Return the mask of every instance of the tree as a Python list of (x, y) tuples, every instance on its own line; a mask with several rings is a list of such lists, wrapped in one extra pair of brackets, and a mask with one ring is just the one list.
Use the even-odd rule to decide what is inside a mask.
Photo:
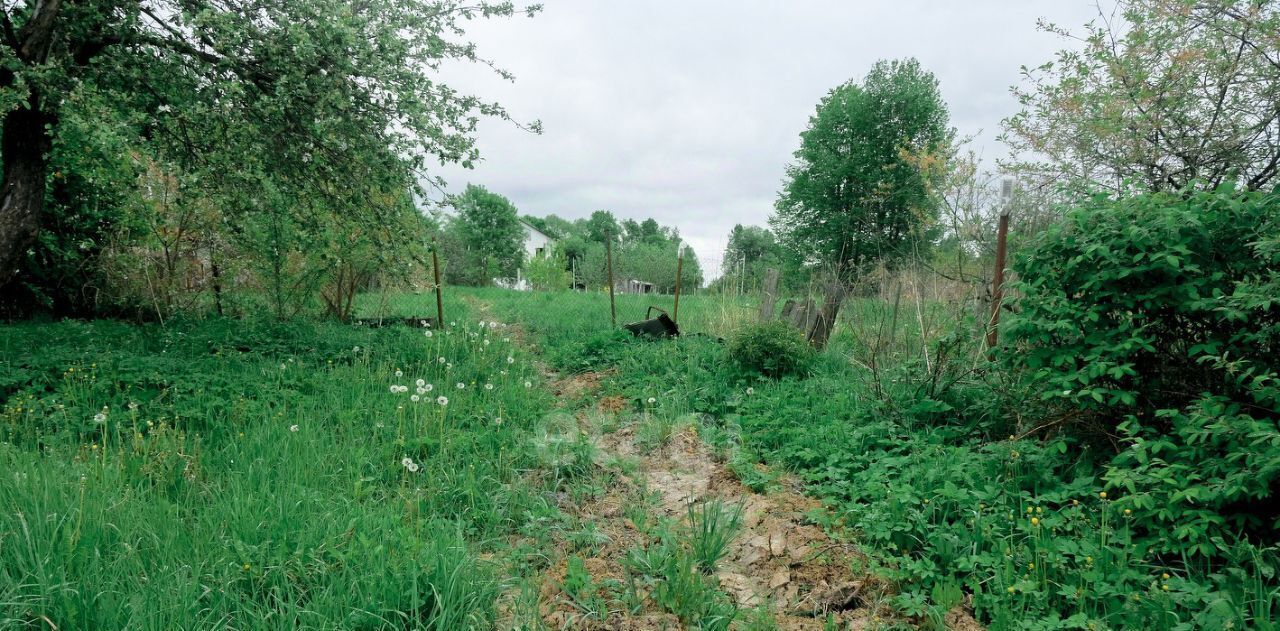
[(861, 83), (847, 82), (830, 91), (819, 104), (801, 138), (801, 147), (795, 154), (796, 162), (787, 168), (785, 184), (770, 222), (784, 244), (807, 262), (830, 266), (840, 278), (850, 279), (876, 260), (890, 265), (910, 253), (910, 239), (936, 215), (935, 187), (953, 134), (948, 128), (948, 113), (934, 77), (913, 60), (878, 62)]
[[(64, 122), (93, 110), (96, 119), (127, 129), (137, 149), (164, 154), (189, 171), (201, 166), (209, 179), (239, 193), (244, 211), (254, 213), (252, 199), (274, 181), (290, 198), (301, 187), (315, 195), (341, 198), (351, 190), (350, 165), (362, 164), (380, 180), (370, 186), (387, 190), (408, 188), (429, 161), (471, 163), (477, 156), (472, 135), (480, 115), (510, 119), (500, 106), (459, 93), (437, 80), (437, 69), (446, 59), (481, 61), (472, 45), (456, 40), (461, 20), (518, 13), (510, 2), (413, 1), (374, 0), (358, 7), (341, 0), (282, 2), (267, 0), (144, 0), (140, 2), (46, 0), (6, 5), (0, 20), (0, 155), (0, 286), (14, 278), (44, 225), (51, 150), (64, 140)], [(340, 212), (350, 204), (329, 204)]]
[(468, 252), (468, 264), (479, 270), (479, 283), (489, 283), (495, 278), (513, 278), (523, 264), (525, 234), (515, 207), (507, 198), (489, 191), (482, 186), (468, 185), (464, 192), (451, 201), (458, 212), (457, 218), (459, 234)]
[(611, 238), (616, 244), (621, 239), (621, 231), (618, 221), (610, 211), (604, 210), (595, 210), (585, 222), (585, 235), (588, 240), (603, 244)]
[(1082, 43), (1083, 47), (1058, 52), (1056, 59), (1032, 69), (1023, 68), (1024, 86), (1013, 88), (1023, 111), (1004, 121), (1003, 139), (1022, 156), (1006, 166), (1035, 182), (1062, 186), (1072, 194), (1086, 194), (1100, 187), (1114, 193), (1129, 191), (1181, 191), (1194, 186), (1208, 191), (1227, 181), (1257, 191), (1275, 184), (1280, 163), (1280, 53), (1275, 37), (1280, 28), (1280, 4), (1255, 0), (1120, 0), (1113, 14), (1102, 13), (1079, 34), (1042, 22), (1041, 29)]

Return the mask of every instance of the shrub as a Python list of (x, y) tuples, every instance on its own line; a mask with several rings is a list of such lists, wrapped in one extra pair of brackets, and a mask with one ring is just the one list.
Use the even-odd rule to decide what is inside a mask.
[(740, 370), (773, 378), (806, 374), (811, 368), (815, 358), (815, 353), (798, 330), (783, 322), (770, 322), (750, 326), (740, 331), (730, 339), (727, 349), (727, 359)]
[(1047, 420), (1082, 436), (1107, 436), (1120, 450), (1104, 476), (1111, 487), (1126, 492), (1120, 502), (1151, 537), (1146, 543), (1159, 553), (1212, 557), (1225, 554), (1239, 531), (1263, 534), (1273, 529), (1280, 490), (1280, 302), (1280, 201), (1273, 195), (1220, 191), (1181, 197), (1159, 194), (1112, 201), (1101, 198), (1068, 214), (1064, 221), (1044, 232), (1015, 264), (1020, 312), (1009, 321), (1007, 338), (1015, 346), (1004, 354), (1028, 378), (1053, 415)]

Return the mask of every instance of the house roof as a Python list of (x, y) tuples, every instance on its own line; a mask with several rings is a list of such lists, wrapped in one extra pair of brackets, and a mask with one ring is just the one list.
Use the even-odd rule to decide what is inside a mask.
[(519, 221), (525, 228), (527, 230), (542, 236), (545, 239), (549, 241), (553, 241), (557, 240), (544, 233), (521, 218)]

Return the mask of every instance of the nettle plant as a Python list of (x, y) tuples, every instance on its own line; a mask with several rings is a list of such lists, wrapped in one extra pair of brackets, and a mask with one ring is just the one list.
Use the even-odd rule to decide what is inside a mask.
[(1008, 323), (1006, 357), (1033, 385), (1047, 408), (1046, 424), (1086, 440), (1109, 443), (1117, 450), (1103, 478), (1155, 554), (1214, 562), (1224, 557), (1240, 535), (1263, 541), (1280, 523), (1280, 310), (1280, 199), (1274, 194), (1240, 193), (1228, 189), (1184, 195), (1152, 194), (1117, 200), (1098, 198), (1068, 213), (1064, 220), (1037, 237), (1015, 263), (1018, 312)]

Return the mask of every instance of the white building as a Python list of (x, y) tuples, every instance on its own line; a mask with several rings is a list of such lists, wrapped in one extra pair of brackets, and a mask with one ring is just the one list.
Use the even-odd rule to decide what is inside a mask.
[[(555, 240), (523, 220), (519, 221), (525, 233), (524, 244), (525, 253), (524, 258), (526, 262), (535, 258), (550, 255), (551, 249), (555, 244)], [(495, 279), (495, 283), (500, 286), (523, 291), (530, 289), (530, 284), (523, 276), (523, 270), (517, 270), (517, 276), (514, 280), (508, 279)]]

